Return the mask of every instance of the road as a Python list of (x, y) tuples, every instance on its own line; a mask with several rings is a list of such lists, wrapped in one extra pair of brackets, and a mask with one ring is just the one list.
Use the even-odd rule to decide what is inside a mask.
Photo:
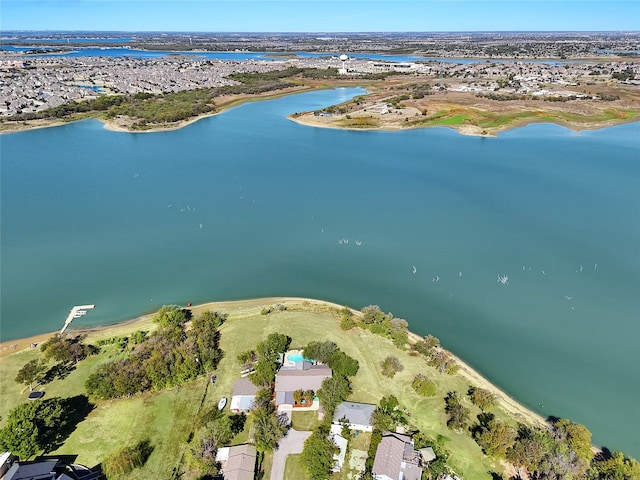
[(287, 456), (291, 454), (298, 454), (302, 452), (305, 440), (313, 433), (309, 431), (298, 431), (291, 428), (287, 433), (287, 434), (279, 443), (279, 447), (274, 453), (270, 479), (273, 480), (284, 480), (285, 465)]

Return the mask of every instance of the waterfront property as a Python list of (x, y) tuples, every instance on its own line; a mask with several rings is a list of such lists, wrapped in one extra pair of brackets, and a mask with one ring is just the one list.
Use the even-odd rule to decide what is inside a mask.
[(294, 400), (294, 392), (298, 390), (306, 391), (310, 390), (316, 392), (320, 389), (324, 380), (332, 377), (332, 371), (327, 365), (311, 365), (307, 362), (299, 362), (295, 368), (281, 368), (276, 375), (275, 388), (275, 403), (277, 407), (281, 408), (289, 406), (293, 407), (296, 403)]
[(420, 480), (422, 477), (422, 470), (420, 467), (420, 458), (419, 454), (413, 447), (413, 442), (410, 436), (394, 433), (389, 433), (382, 436), (382, 441), (378, 445), (372, 469), (372, 476), (377, 480), (395, 480), (399, 479), (408, 480)]
[(371, 432), (373, 429), (372, 417), (377, 405), (363, 403), (351, 402), (343, 402), (336, 407), (333, 418), (333, 424), (347, 425), (350, 430), (358, 430), (367, 432)]
[[(116, 323), (171, 303), (270, 296), (276, 292), (299, 297), (319, 297), (358, 309), (374, 303), (410, 322), (410, 331), (438, 336), (444, 345), (543, 416), (555, 415), (588, 425), (595, 443), (639, 455), (636, 429), (628, 420), (636, 409), (640, 386), (627, 382), (635, 373), (637, 313), (640, 278), (636, 246), (640, 244), (637, 123), (577, 134), (553, 125), (533, 125), (488, 138), (461, 136), (445, 128), (383, 132), (358, 132), (304, 127), (285, 118), (287, 114), (332, 106), (365, 93), (362, 89), (336, 89), (247, 104), (173, 132), (128, 134), (105, 131), (99, 122), (91, 121), (1, 136), (2, 171), (0, 192), (2, 207), (2, 340), (9, 340), (59, 330), (69, 307), (83, 301), (100, 305), (70, 329)], [(234, 377), (217, 397), (231, 395)], [(508, 284), (496, 283), (497, 274), (509, 276)], [(342, 238), (358, 239), (361, 243), (338, 244)], [(610, 328), (602, 329), (602, 318), (609, 318)], [(604, 364), (615, 364), (617, 369), (602, 370)]]

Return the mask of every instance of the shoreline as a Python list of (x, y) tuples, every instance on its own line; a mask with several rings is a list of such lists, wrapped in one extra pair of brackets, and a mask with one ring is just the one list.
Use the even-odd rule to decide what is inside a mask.
[[(495, 127), (484, 128), (472, 123), (454, 124), (418, 125), (405, 126), (385, 123), (363, 127), (339, 125), (335, 122), (342, 120), (349, 115), (342, 115), (335, 117), (317, 117), (311, 112), (290, 113), (284, 118), (304, 126), (339, 130), (360, 131), (383, 131), (390, 132), (441, 127), (453, 129), (460, 135), (487, 137), (496, 137), (500, 133), (540, 123), (557, 125), (575, 132), (598, 130), (624, 124), (640, 122), (640, 116), (637, 112), (629, 118), (609, 119), (587, 123), (573, 122), (561, 119), (526, 118)], [(102, 123), (106, 130), (123, 133), (154, 133), (179, 130), (203, 119), (221, 114), (234, 107), (250, 102), (274, 99), (299, 93), (326, 89), (327, 85), (296, 85), (285, 92), (270, 92), (254, 95), (232, 95), (219, 98), (218, 110), (200, 115), (171, 124), (160, 125), (142, 130), (127, 128), (135, 121), (126, 119), (122, 123), (102, 118), (97, 115), (89, 115), (83, 118), (66, 120), (54, 119), (45, 119), (18, 121), (10, 129), (0, 130), (0, 135), (44, 128), (50, 128), (90, 119), (95, 119)], [(498, 109), (485, 108), (478, 110), (490, 114), (500, 114)], [(343, 86), (338, 83), (328, 87), (333, 89)], [(464, 108), (463, 104), (457, 105), (454, 101), (450, 106)], [(0, 123), (0, 125), (11, 125), (11, 121)], [(379, 114), (376, 118), (383, 119)]]
[[(302, 309), (324, 308), (341, 309), (346, 306), (317, 299), (297, 297), (266, 297), (243, 300), (207, 302), (189, 307), (181, 306), (191, 310), (194, 315), (205, 310), (222, 310), (232, 307), (236, 308), (232, 320), (241, 320), (244, 314), (254, 314), (258, 312), (266, 305), (280, 303), (293, 307), (298, 307)], [(544, 417), (519, 402), (490, 381), (453, 353), (448, 350), (459, 366), (458, 373), (472, 385), (489, 390), (497, 397), (499, 405), (516, 420), (523, 420), (536, 425), (544, 426), (548, 424)], [(86, 335), (93, 340), (131, 333), (147, 326), (153, 328), (157, 324), (152, 323), (153, 312), (114, 324), (84, 328), (78, 328), (72, 324), (69, 331), (75, 334)], [(0, 344), (0, 360), (4, 357), (36, 348), (58, 331), (36, 335), (16, 340), (5, 341)], [(423, 337), (409, 330), (409, 345), (422, 339)], [(361, 311), (352, 309), (354, 313), (359, 315)]]
[(419, 129), (446, 128), (456, 131), (459, 135), (493, 138), (497, 138), (500, 133), (526, 127), (531, 125), (540, 124), (554, 125), (563, 127), (576, 133), (584, 131), (594, 131), (626, 124), (640, 122), (640, 117), (612, 122), (610, 121), (605, 121), (587, 125), (583, 125), (566, 122), (532, 119), (501, 127), (491, 131), (486, 131), (480, 127), (472, 124), (464, 125), (433, 125), (406, 127), (399, 127), (388, 125), (375, 126), (363, 128), (339, 126), (326, 122), (318, 121), (311, 117), (311, 114), (305, 114), (295, 117), (292, 114), (287, 116), (289, 120), (304, 126), (339, 130), (358, 131), (376, 131), (391, 132), (415, 130)]

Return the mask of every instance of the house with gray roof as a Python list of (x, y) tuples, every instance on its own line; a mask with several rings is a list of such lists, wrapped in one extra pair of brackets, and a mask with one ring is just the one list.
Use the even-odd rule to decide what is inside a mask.
[(247, 412), (253, 409), (256, 394), (260, 388), (252, 383), (248, 378), (240, 378), (234, 385), (233, 393), (230, 404), (230, 411), (235, 413), (242, 412)]
[(413, 442), (409, 436), (395, 433), (389, 433), (384, 435), (377, 449), (372, 470), (372, 476), (377, 480), (421, 480), (422, 472), (419, 453), (413, 448)]
[(370, 432), (373, 430), (372, 415), (376, 408), (376, 406), (372, 404), (352, 402), (343, 402), (337, 406), (333, 418), (333, 424), (347, 424), (349, 429)]
[(316, 392), (320, 389), (323, 381), (332, 376), (332, 370), (326, 365), (312, 365), (307, 362), (298, 362), (301, 368), (281, 368), (276, 376), (275, 385), (275, 402), (276, 406), (285, 405), (294, 405), (293, 393), (297, 390), (312, 390)]

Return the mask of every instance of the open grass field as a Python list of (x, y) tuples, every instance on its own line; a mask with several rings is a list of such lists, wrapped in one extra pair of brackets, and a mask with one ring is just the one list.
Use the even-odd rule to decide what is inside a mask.
[[(222, 396), (230, 398), (234, 383), (239, 377), (240, 365), (236, 358), (238, 353), (252, 348), (271, 333), (284, 333), (292, 337), (292, 348), (301, 347), (312, 341), (332, 340), (347, 354), (359, 360), (361, 368), (352, 380), (354, 392), (349, 399), (354, 401), (376, 403), (385, 395), (394, 394), (410, 414), (411, 423), (434, 438), (442, 435), (445, 447), (451, 452), (450, 464), (461, 477), (477, 479), (490, 479), (489, 471), (501, 471), (501, 467), (489, 461), (467, 433), (456, 433), (446, 427), (443, 396), (450, 390), (457, 390), (463, 397), (469, 386), (468, 381), (460, 375), (451, 376), (435, 372), (423, 358), (398, 349), (388, 340), (358, 328), (344, 332), (339, 327), (339, 316), (335, 305), (299, 299), (277, 299), (288, 307), (286, 311), (264, 315), (260, 313), (263, 307), (275, 304), (275, 298), (192, 307), (195, 315), (208, 308), (229, 314), (228, 320), (221, 328), (221, 346), (224, 356), (216, 372), (218, 382), (211, 384), (207, 375), (180, 387), (158, 392), (149, 392), (126, 399), (95, 402), (95, 407), (58, 450), (53, 454), (78, 454), (77, 461), (90, 467), (96, 466), (107, 456), (125, 446), (149, 439), (154, 449), (145, 466), (126, 477), (131, 479), (173, 478), (173, 473), (182, 473), (181, 478), (193, 478), (183, 457), (189, 447), (187, 441), (194, 432), (194, 419), (200, 410), (215, 407)], [(4, 418), (15, 405), (26, 400), (26, 390), (13, 380), (19, 368), (29, 360), (40, 355), (39, 349), (26, 349), (0, 358), (0, 415)], [(47, 398), (55, 396), (69, 397), (84, 394), (84, 381), (98, 364), (119, 353), (116, 346), (103, 347), (99, 354), (82, 362), (65, 378), (42, 386)], [(86, 342), (154, 328), (149, 318), (145, 317), (137, 322), (89, 332)], [(419, 397), (411, 387), (412, 378), (419, 373), (427, 374), (437, 382), (437, 396), (429, 398)], [(381, 375), (380, 363), (390, 354), (399, 358), (405, 369), (391, 379)], [(294, 419), (297, 428), (312, 428), (317, 424), (312, 412), (296, 412)], [(465, 405), (471, 409), (473, 418), (480, 411), (465, 399)], [(236, 438), (234, 443), (243, 443), (247, 437), (245, 431)], [(265, 461), (265, 478), (269, 478), (268, 457)], [(500, 417), (507, 418), (499, 408), (494, 411)]]

